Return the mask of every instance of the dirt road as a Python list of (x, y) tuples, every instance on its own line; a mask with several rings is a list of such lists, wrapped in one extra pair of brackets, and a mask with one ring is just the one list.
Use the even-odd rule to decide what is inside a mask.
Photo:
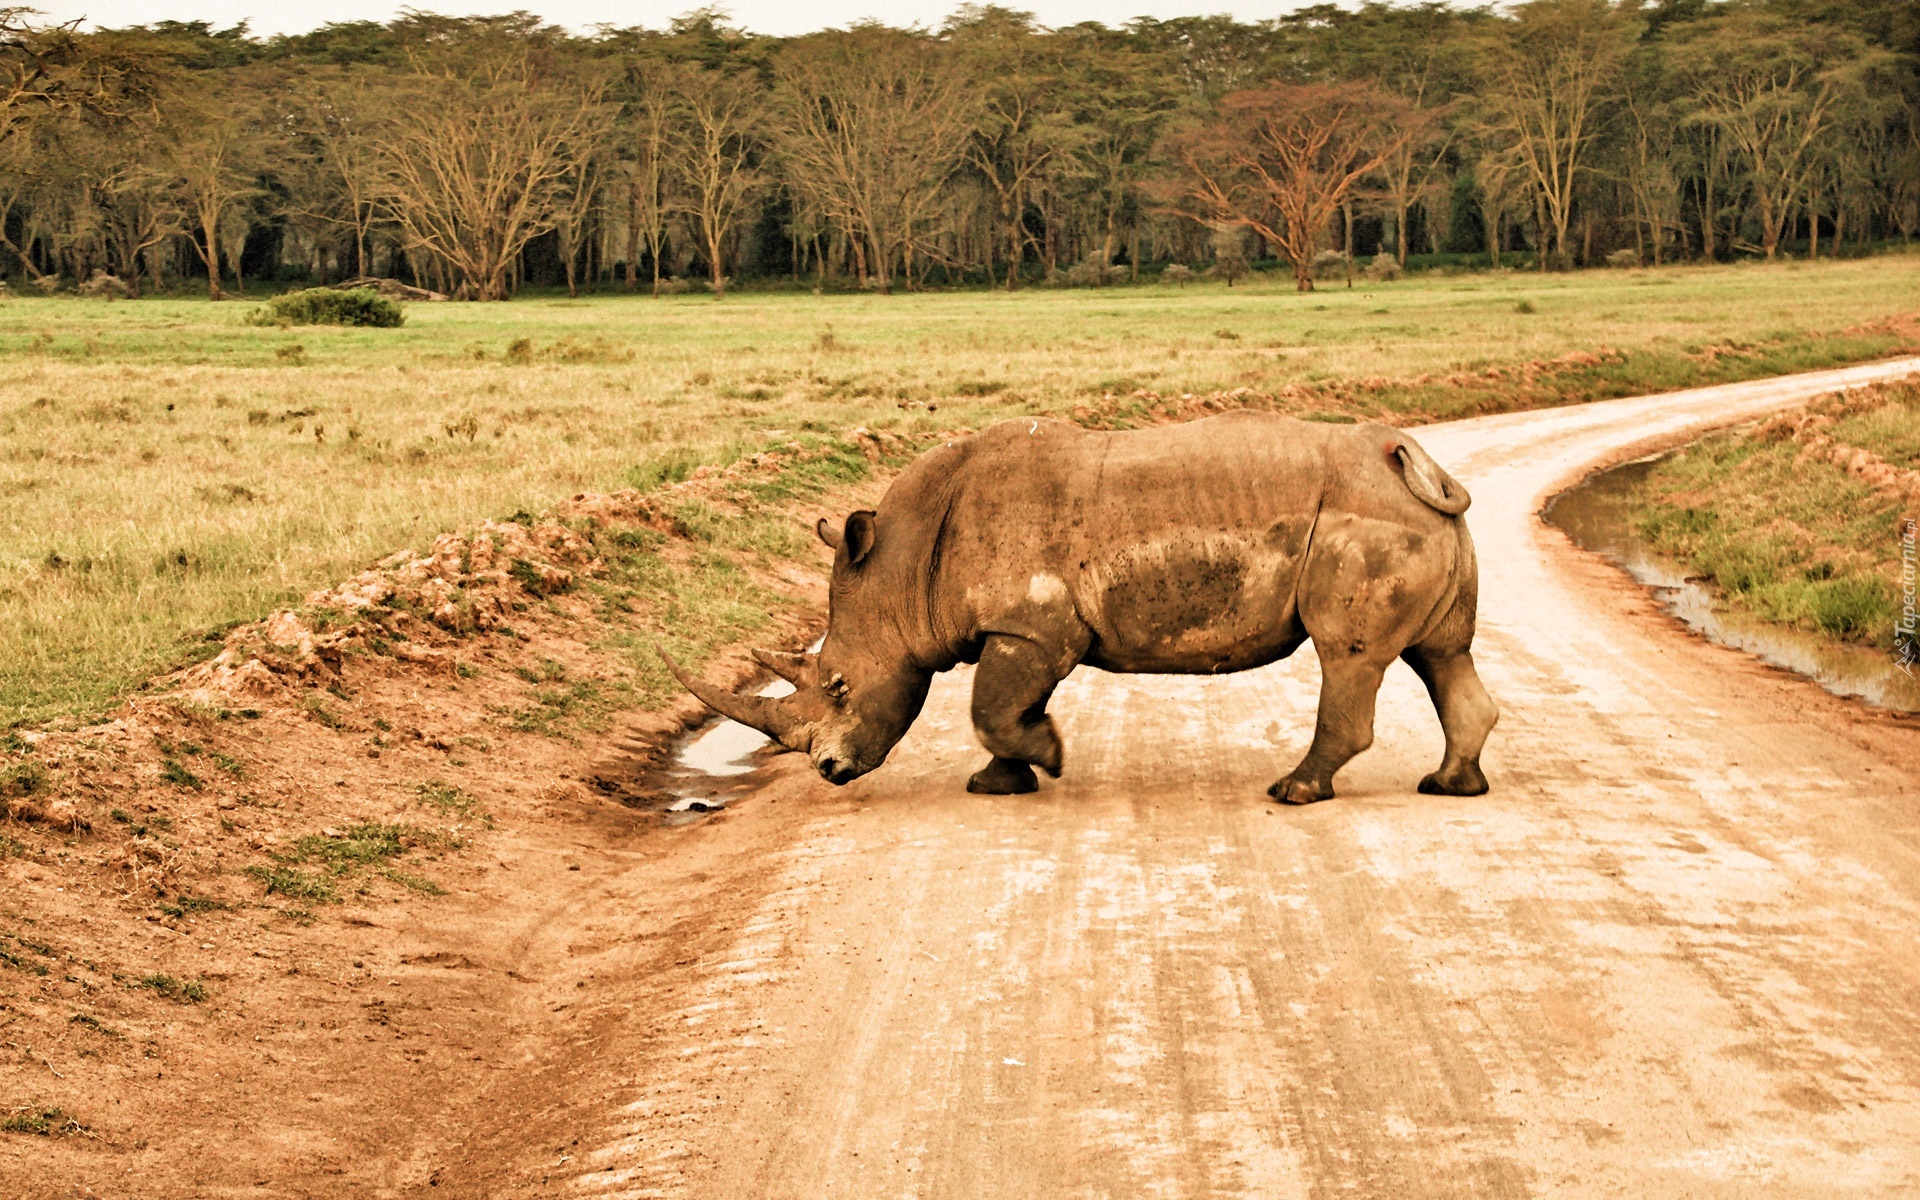
[(435, 864), (456, 892), (435, 902), (363, 904), (306, 932), (231, 917), (237, 947), (215, 1013), (158, 1026), (119, 1060), (21, 1055), (15, 1079), (110, 1081), (60, 1098), (97, 1128), (91, 1137), (0, 1142), (0, 1194), (28, 1196), (922, 1198), (1084, 1197), (1903, 1196), (1920, 1194), (1920, 729), (1688, 635), (1615, 570), (1573, 549), (1534, 516), (1541, 500), (1593, 464), (1848, 383), (1919, 369), (1915, 362), (1429, 427), (1420, 440), (1474, 492), (1470, 521), (1482, 558), (1481, 672), (1505, 712), (1485, 758), (1494, 791), (1476, 799), (1421, 797), (1411, 789), (1442, 751), (1436, 719), (1410, 671), (1388, 673), (1374, 747), (1342, 772), (1338, 800), (1285, 810), (1263, 796), (1310, 738), (1318, 678), (1311, 653), (1263, 671), (1210, 679), (1074, 674), (1056, 696), (1068, 773), (1033, 797), (975, 797), (961, 789), (982, 757), (966, 720), (967, 672), (942, 677), (919, 724), (882, 770), (836, 791), (791, 755), (770, 762), (757, 793), (701, 823), (669, 829), (575, 783), (500, 776), (502, 824), (467, 861)]
[[(1483, 573), (1482, 671), (1506, 714), (1487, 755), (1493, 793), (1477, 799), (1423, 798), (1411, 786), (1440, 756), (1439, 730), (1415, 678), (1398, 666), (1383, 689), (1376, 746), (1346, 770), (1338, 800), (1302, 811), (1276, 808), (1261, 792), (1305, 747), (1317, 688), (1312, 657), (1225, 679), (1138, 678), (1079, 671), (1053, 706), (1069, 746), (1066, 778), (1031, 797), (973, 797), (961, 785), (980, 756), (965, 719), (966, 672), (943, 677), (921, 722), (880, 772), (834, 792), (785, 761), (764, 794), (691, 838), (704, 900), (682, 925), (706, 946), (581, 1018), (593, 1031), (551, 1073), (572, 1104), (552, 1146), (508, 1171), (487, 1147), (528, 1127), (503, 1116), (447, 1178), (568, 1195), (721, 1197), (1895, 1195), (1920, 1193), (1920, 733), (1687, 635), (1533, 516), (1542, 497), (1597, 460), (1889, 369), (1877, 368), (1434, 426), (1421, 440), (1470, 487)], [(615, 880), (602, 894), (610, 912), (663, 884)]]
[(597, 871), (525, 946), (538, 987), (517, 1024), (525, 1069), (446, 1117), (437, 1179), (454, 1192), (700, 1197), (1675, 1196), (1909, 1195), (1920, 1186), (1920, 731), (1685, 634), (1616, 573), (1572, 549), (1533, 516), (1543, 498), (1595, 462), (1907, 364), (1462, 422), (1424, 430), (1421, 441), (1471, 488), (1483, 569), (1480, 668), (1505, 712), (1487, 755), (1493, 793), (1476, 799), (1419, 797), (1411, 786), (1441, 755), (1437, 722), (1410, 671), (1388, 674), (1375, 746), (1345, 771), (1338, 800), (1301, 811), (1275, 807), (1261, 793), (1305, 748), (1318, 684), (1311, 655), (1239, 677), (1181, 679), (1075, 673), (1053, 705), (1069, 746), (1066, 778), (1029, 797), (970, 797), (961, 786), (980, 758), (965, 717), (966, 671), (942, 678), (920, 723), (881, 771), (835, 792), (783, 758), (763, 792), (628, 871)]

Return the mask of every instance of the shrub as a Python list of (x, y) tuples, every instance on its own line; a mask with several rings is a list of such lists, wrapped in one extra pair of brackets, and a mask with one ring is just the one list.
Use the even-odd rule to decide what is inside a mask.
[(1637, 248), (1626, 248), (1610, 252), (1605, 259), (1608, 266), (1616, 268), (1639, 268), (1642, 264), (1641, 254)]
[(299, 325), (326, 324), (361, 327), (392, 328), (403, 324), (404, 313), (400, 305), (369, 289), (338, 290), (329, 288), (318, 288), (284, 294), (274, 298), (249, 318), (256, 325)]
[(1097, 259), (1091, 259), (1069, 267), (1065, 274), (1065, 282), (1072, 287), (1104, 286), (1110, 284), (1118, 274), (1118, 270), (1108, 263)]
[(1186, 265), (1175, 263), (1167, 266), (1161, 274), (1161, 279), (1166, 282), (1174, 283), (1183, 287), (1194, 275), (1193, 271)]
[(1392, 254), (1376, 254), (1365, 270), (1366, 279), (1378, 282), (1394, 281), (1401, 277), (1402, 269), (1398, 261)]
[(1317, 252), (1310, 263), (1310, 274), (1315, 281), (1327, 281), (1344, 278), (1348, 269), (1348, 260), (1344, 253), (1338, 250), (1329, 248)]

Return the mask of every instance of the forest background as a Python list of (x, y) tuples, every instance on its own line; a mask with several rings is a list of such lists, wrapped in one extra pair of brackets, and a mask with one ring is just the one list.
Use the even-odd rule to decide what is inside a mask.
[(1444, 4), (1313, 6), (1265, 23), (1210, 17), (1048, 29), (1005, 7), (963, 6), (938, 31), (871, 24), (795, 37), (757, 37), (702, 9), (660, 31), (605, 27), (577, 36), (528, 14), (460, 19), (423, 13), (263, 39), (190, 21), (85, 33), (0, 9), (0, 260), (18, 283), (50, 291), (109, 275), (131, 293), (397, 277), (462, 298), (503, 298), (528, 285), (663, 292), (740, 285), (876, 290), (1038, 282), (1091, 286), (1210, 270), (1230, 282), (1260, 264), (1288, 265), (1301, 289), (1374, 258), (1376, 274), (1438, 264), (1540, 267), (1862, 253), (1920, 230), (1920, 15), (1907, 0), (1538, 0), (1501, 9)]

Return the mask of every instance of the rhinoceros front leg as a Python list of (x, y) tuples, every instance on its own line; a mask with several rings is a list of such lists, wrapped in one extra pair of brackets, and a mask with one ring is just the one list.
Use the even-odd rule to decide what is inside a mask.
[(1052, 718), (1046, 713), (1046, 705), (1061, 677), (1058, 667), (1059, 655), (1049, 653), (1025, 638), (1000, 633), (986, 637), (973, 684), (971, 716), (981, 743), (995, 757), (969, 779), (968, 792), (997, 795), (1030, 793), (1039, 788), (1034, 765), (1057, 778), (1062, 768), (1062, 744)]
[(1355, 655), (1338, 646), (1330, 653), (1315, 641), (1322, 668), (1322, 683), (1315, 734), (1307, 754), (1288, 776), (1269, 787), (1268, 794), (1280, 802), (1299, 806), (1334, 797), (1333, 776), (1342, 766), (1370, 746), (1373, 736), (1376, 699), (1386, 665), (1370, 655)]

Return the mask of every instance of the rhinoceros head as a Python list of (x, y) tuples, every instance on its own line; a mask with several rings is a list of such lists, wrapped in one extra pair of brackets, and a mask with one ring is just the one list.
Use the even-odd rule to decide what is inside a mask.
[(831, 584), (829, 630), (818, 652), (801, 655), (755, 649), (756, 659), (795, 686), (793, 694), (779, 698), (743, 695), (713, 686), (687, 673), (661, 651), (677, 679), (712, 709), (763, 732), (787, 748), (808, 754), (816, 770), (832, 784), (844, 784), (878, 767), (918, 716), (931, 682), (931, 673), (913, 664), (900, 624), (898, 606), (909, 598), (891, 593), (872, 560), (877, 527), (874, 512), (854, 512), (839, 531), (823, 519), (815, 529), (836, 552)]

